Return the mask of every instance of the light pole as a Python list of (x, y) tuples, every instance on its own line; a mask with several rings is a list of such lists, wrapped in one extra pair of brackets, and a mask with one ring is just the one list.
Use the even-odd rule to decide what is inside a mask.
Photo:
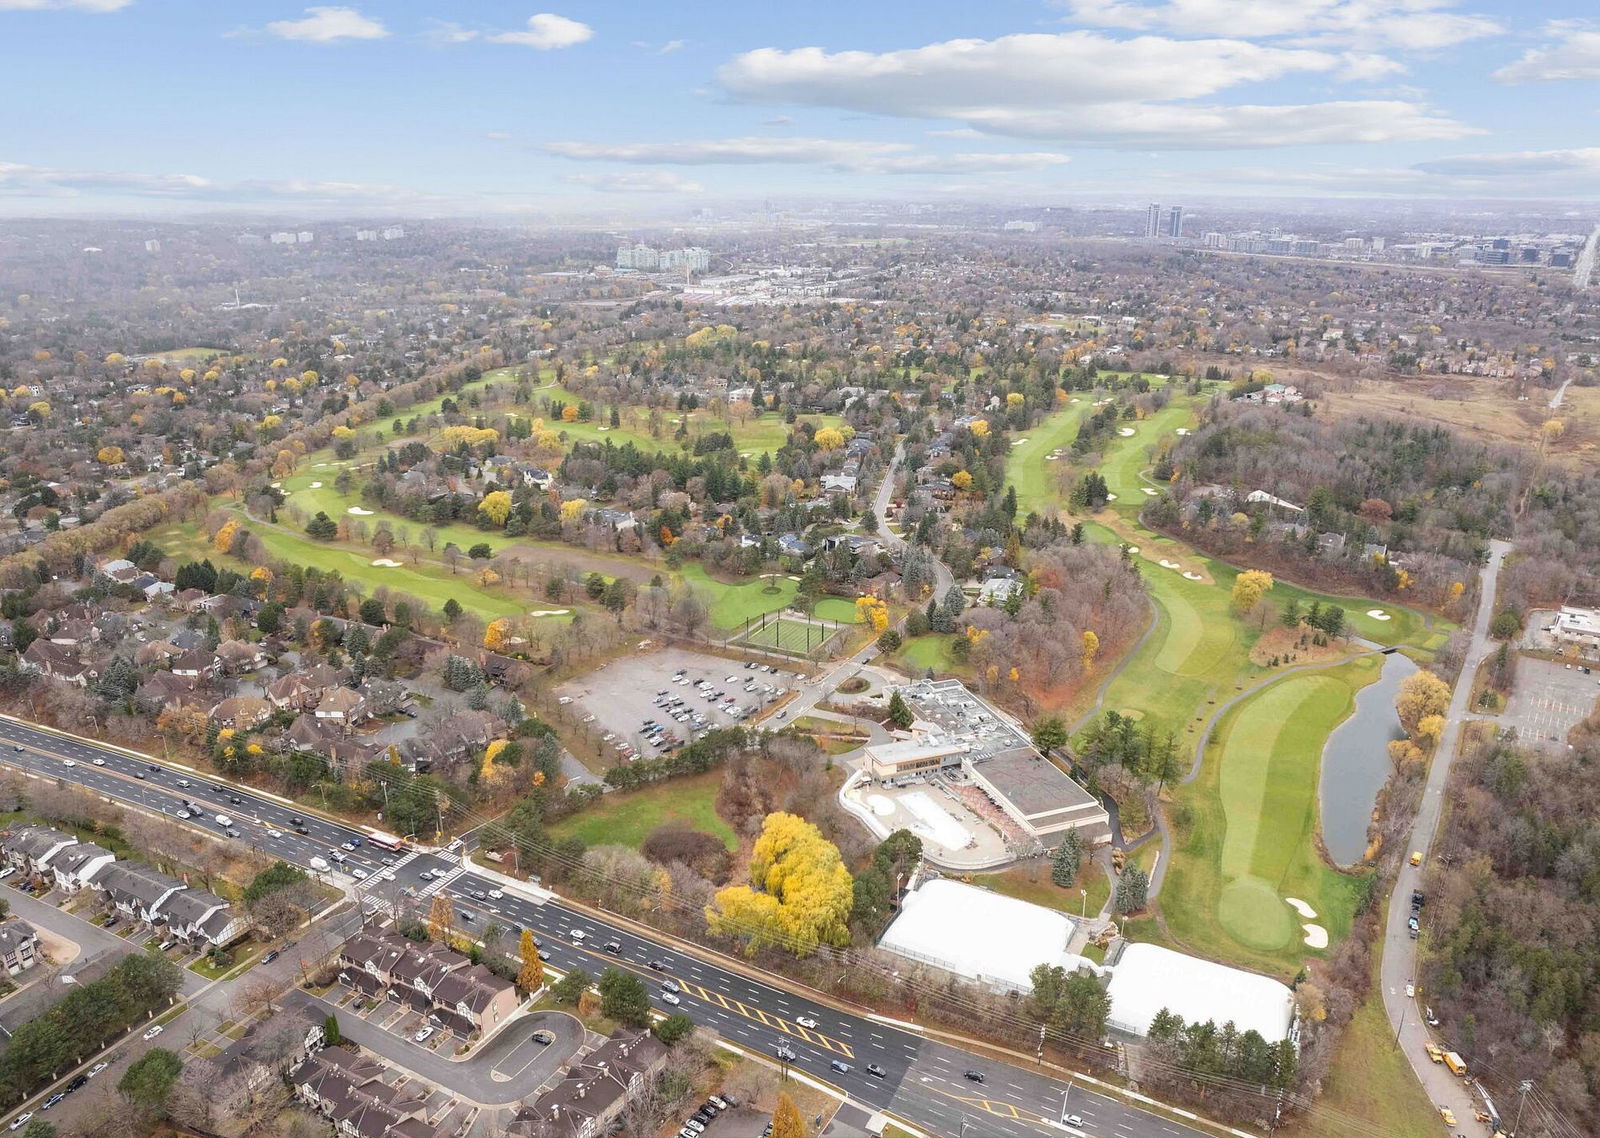
[(1086, 910), (1087, 888), (1081, 888), (1080, 893), (1082, 898), (1080, 912), (1080, 919), (1086, 919)]
[(1510, 1132), (1510, 1138), (1514, 1138), (1520, 1126), (1520, 1119), (1525, 1106), (1526, 1098), (1532, 1087), (1531, 1081), (1525, 1079), (1519, 1083), (1518, 1089), (1520, 1093), (1519, 1105), (1516, 1118)]

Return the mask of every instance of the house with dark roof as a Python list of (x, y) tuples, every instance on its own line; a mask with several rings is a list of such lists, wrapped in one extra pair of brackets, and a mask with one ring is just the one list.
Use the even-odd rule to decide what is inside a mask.
[(220, 665), (214, 653), (203, 648), (197, 648), (186, 652), (172, 660), (171, 671), (175, 676), (192, 678), (202, 682), (208, 681), (216, 677), (220, 670)]
[(140, 863), (116, 862), (100, 872), (92, 883), (94, 888), (105, 895), (120, 912), (134, 919), (153, 925), (159, 921), (162, 906), (176, 893), (186, 888), (183, 883)]
[(249, 924), (241, 914), (233, 912), (228, 902), (207, 891), (186, 888), (171, 896), (160, 909), (159, 918), (169, 933), (192, 944), (204, 942), (214, 947), (226, 944), (244, 934)]
[(224, 728), (245, 730), (259, 726), (271, 718), (274, 711), (272, 704), (266, 700), (255, 696), (236, 696), (222, 700), (211, 708), (208, 716), (211, 721)]
[(0, 852), (8, 864), (30, 876), (38, 876), (49, 872), (53, 859), (67, 848), (77, 843), (76, 837), (47, 826), (25, 826), (0, 832)]
[(41, 637), (30, 644), (20, 658), (21, 665), (26, 670), (79, 686), (84, 687), (98, 676), (98, 670), (81, 661), (75, 649), (65, 648)]
[(26, 921), (13, 917), (0, 922), (0, 963), (9, 975), (15, 975), (30, 967), (40, 959), (39, 940), (36, 930)]
[(630, 1099), (654, 1082), (665, 1065), (667, 1050), (648, 1030), (621, 1028), (582, 1062), (571, 1066), (562, 1082), (519, 1111), (507, 1129), (508, 1138), (597, 1138), (608, 1133)]
[(113, 854), (93, 843), (77, 842), (65, 848), (51, 858), (49, 868), (55, 883), (55, 888), (67, 893), (75, 893), (92, 883), (96, 875), (116, 861)]
[(492, 1032), (511, 1017), (519, 1005), (514, 985), (480, 965), (472, 966), (468, 958), (441, 945), (415, 943), (393, 934), (359, 933), (346, 941), (339, 951), (340, 979), (370, 996), (387, 996), (431, 1015), (464, 1038)]

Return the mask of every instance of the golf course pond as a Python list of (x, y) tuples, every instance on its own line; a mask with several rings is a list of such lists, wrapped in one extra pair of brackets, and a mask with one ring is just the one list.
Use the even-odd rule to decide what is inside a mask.
[(1356, 692), (1354, 712), (1331, 733), (1324, 748), (1320, 780), (1321, 819), (1324, 844), (1331, 858), (1342, 867), (1360, 862), (1367, 848), (1367, 833), (1378, 794), (1392, 771), (1388, 743), (1402, 736), (1394, 702), (1400, 684), (1419, 669), (1406, 655), (1396, 652), (1384, 656), (1379, 679)]

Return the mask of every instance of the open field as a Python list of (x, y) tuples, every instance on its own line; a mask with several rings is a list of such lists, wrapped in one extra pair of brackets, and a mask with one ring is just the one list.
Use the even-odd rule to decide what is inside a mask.
[(740, 637), (740, 643), (801, 656), (808, 655), (823, 648), (838, 632), (833, 626), (783, 617), (778, 617), (755, 627), (747, 634)]
[(1318, 782), (1323, 747), (1333, 728), (1353, 710), (1355, 690), (1378, 677), (1380, 665), (1370, 657), (1323, 670), (1286, 676), (1230, 711), (1219, 724), (1196, 781), (1175, 791), (1173, 815), (1178, 832), (1162, 897), (1182, 898), (1184, 904), (1162, 907), (1170, 931), (1182, 942), (1203, 953), (1291, 977), (1311, 950), (1303, 942), (1300, 921), (1283, 899), (1296, 896), (1310, 904), (1334, 944), (1346, 934), (1362, 888), (1360, 878), (1338, 873), (1321, 861), (1315, 840), (1319, 822)]
[(731, 850), (739, 845), (732, 827), (715, 812), (715, 800), (722, 776), (720, 771), (709, 771), (704, 774), (675, 779), (638, 791), (607, 795), (590, 807), (551, 826), (550, 834), (555, 840), (575, 836), (590, 845), (615, 844), (637, 849), (652, 831), (668, 823), (714, 835)]
[(825, 597), (816, 601), (812, 609), (814, 615), (823, 619), (846, 624), (858, 623), (858, 616), (855, 605), (852, 601), (839, 597)]
[(1357, 381), (1352, 390), (1330, 392), (1322, 398), (1323, 407), (1338, 416), (1373, 414), (1444, 425), (1482, 443), (1528, 448), (1536, 444), (1540, 424), (1552, 417), (1561, 419), (1565, 425), (1564, 435), (1549, 448), (1549, 458), (1568, 466), (1592, 465), (1600, 456), (1600, 388), (1568, 387), (1560, 411), (1552, 412), (1547, 405), (1554, 391), (1529, 387), (1526, 401), (1517, 399), (1508, 380), (1459, 376), (1427, 376), (1402, 379)]
[(936, 674), (955, 673), (961, 670), (951, 654), (950, 647), (955, 638), (953, 634), (930, 633), (924, 636), (909, 638), (898, 654), (901, 661), (919, 673), (931, 668)]
[(1006, 463), (1006, 482), (1016, 489), (1020, 518), (1030, 512), (1042, 512), (1050, 508), (1059, 508), (1065, 501), (1056, 489), (1055, 471), (1058, 463), (1046, 457), (1057, 448), (1070, 448), (1083, 419), (1092, 408), (1092, 397), (1088, 392), (1071, 396), (1071, 400), (1027, 432), (1024, 438), (1012, 447)]
[[(1013, 898), (1074, 915), (1086, 914), (1091, 919), (1099, 912), (1109, 897), (1110, 884), (1099, 863), (1085, 858), (1077, 880), (1072, 886), (1065, 888), (1056, 885), (1051, 881), (1049, 859), (1043, 859), (1026, 867), (1017, 867), (997, 873), (972, 875), (972, 883)], [(1087, 890), (1088, 896), (1084, 897), (1079, 890)], [(1030, 873), (1038, 879), (1030, 881)]]

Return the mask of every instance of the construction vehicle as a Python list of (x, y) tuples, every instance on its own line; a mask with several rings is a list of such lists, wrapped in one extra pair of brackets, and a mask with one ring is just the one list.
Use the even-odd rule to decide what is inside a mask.
[(1427, 1054), (1431, 1061), (1437, 1064), (1442, 1064), (1444, 1061), (1444, 1050), (1436, 1044), (1428, 1043), (1425, 1048)]
[(1466, 1077), (1467, 1071), (1466, 1065), (1459, 1055), (1452, 1051), (1446, 1051), (1443, 1056), (1443, 1061), (1451, 1073), (1459, 1077)]

